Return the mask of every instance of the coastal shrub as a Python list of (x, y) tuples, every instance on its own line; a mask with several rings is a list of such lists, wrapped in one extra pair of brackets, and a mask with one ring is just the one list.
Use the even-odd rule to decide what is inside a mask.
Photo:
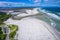
[(16, 34), (17, 29), (18, 31), (18, 26), (16, 25), (8, 25), (10, 29), (10, 33), (9, 36), (10, 40), (13, 40)]
[(4, 12), (0, 12), (0, 24), (7, 20), (11, 15)]
[(6, 34), (4, 34), (1, 27), (0, 28), (0, 40), (5, 40)]

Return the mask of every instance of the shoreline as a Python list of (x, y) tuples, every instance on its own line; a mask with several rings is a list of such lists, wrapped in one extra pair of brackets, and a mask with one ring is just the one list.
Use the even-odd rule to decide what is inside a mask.
[[(38, 39), (41, 40), (42, 38), (43, 40), (49, 40), (49, 37), (51, 40), (56, 40), (56, 36), (52, 35), (52, 33), (47, 28), (49, 28), (50, 26), (48, 24), (43, 21), (40, 20), (39, 19), (31, 18), (31, 17), (27, 17), (20, 20), (18, 21), (18, 20), (16, 21), (16, 20), (12, 20), (12, 19), (7, 20), (7, 24), (15, 24), (18, 25), (19, 29), (18, 29), (18, 40), (28, 40), (31, 39), (31, 40), (38, 40)], [(53, 32), (53, 30), (51, 30), (51, 27), (50, 30)], [(48, 27), (46, 28), (46, 27)], [(38, 36), (36, 37), (36, 36)], [(8, 22), (9, 22), (9, 23)], [(44, 26), (45, 25), (45, 26)], [(39, 36), (40, 35), (40, 36)], [(41, 38), (40, 38), (41, 37)], [(43, 39), (44, 38), (44, 39)]]

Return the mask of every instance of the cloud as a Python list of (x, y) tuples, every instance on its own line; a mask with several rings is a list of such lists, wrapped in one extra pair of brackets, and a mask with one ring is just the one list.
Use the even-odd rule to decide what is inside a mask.
[[(35, 6), (39, 6), (41, 4), (39, 3), (28, 4), (21, 2), (1, 2), (0, 0), (0, 7), (24, 7)], [(37, 1), (35, 0), (35, 2), (39, 2)]]
[(36, 3), (42, 1), (40, 0), (30, 0), (28, 1)]
[(18, 6), (24, 6), (25, 4), (26, 3), (18, 2), (0, 2), (0, 7), (7, 7), (11, 6), (9, 7), (13, 6), (15, 7)]

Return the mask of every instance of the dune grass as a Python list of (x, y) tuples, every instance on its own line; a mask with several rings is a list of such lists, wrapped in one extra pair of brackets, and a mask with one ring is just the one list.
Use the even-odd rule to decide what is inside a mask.
[(13, 40), (16, 34), (17, 29), (18, 31), (18, 26), (16, 25), (8, 25), (10, 29), (10, 33), (9, 36), (10, 40)]

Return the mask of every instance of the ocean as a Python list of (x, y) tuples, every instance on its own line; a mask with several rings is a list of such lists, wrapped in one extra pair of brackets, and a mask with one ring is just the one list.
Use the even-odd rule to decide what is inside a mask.
[(46, 9), (45, 10), (57, 15), (60, 16), (60, 7), (42, 7), (42, 9)]
[(60, 35), (60, 7), (42, 7), (41, 9), (47, 16), (47, 18), (48, 16), (51, 22), (51, 24), (59, 33)]

